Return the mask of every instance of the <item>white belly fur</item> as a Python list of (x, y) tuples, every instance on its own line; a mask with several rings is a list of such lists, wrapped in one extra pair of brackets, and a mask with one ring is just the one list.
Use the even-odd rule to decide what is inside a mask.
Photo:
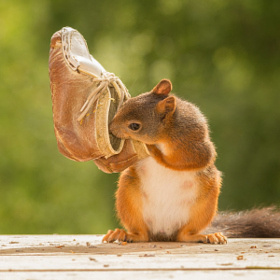
[(165, 167), (159, 164), (151, 157), (149, 157), (140, 161), (137, 166), (137, 173), (139, 174), (143, 196), (143, 214), (144, 220), (152, 235), (163, 234), (169, 237), (188, 222), (190, 209), (196, 199), (198, 186), (196, 176), (196, 172), (192, 171), (176, 171)]

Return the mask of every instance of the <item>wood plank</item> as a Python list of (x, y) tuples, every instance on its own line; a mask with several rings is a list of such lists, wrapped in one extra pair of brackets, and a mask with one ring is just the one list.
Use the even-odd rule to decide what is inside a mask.
[(143, 273), (148, 277), (165, 279), (168, 275), (180, 279), (187, 276), (204, 279), (216, 279), (221, 274), (229, 279), (238, 275), (242, 275), (248, 279), (262, 279), (262, 275), (269, 275), (269, 279), (279, 279), (280, 273), (280, 239), (230, 239), (227, 245), (197, 244), (170, 242), (133, 243), (124, 245), (114, 244), (101, 244), (102, 236), (98, 235), (17, 235), (13, 236), (3, 235), (0, 239), (0, 279), (72, 279), (94, 279), (106, 279), (109, 275), (115, 279), (127, 279), (132, 277), (136, 279), (143, 279)]
[(133, 271), (125, 272), (121, 271), (117, 272), (108, 271), (96, 272), (26, 272), (0, 273), (0, 280), (25, 280), (29, 279), (36, 280), (61, 280), (65, 279), (70, 280), (74, 279), (85, 280), (102, 280), (106, 279), (123, 280), (127, 280), (131, 279), (136, 280), (153, 279), (168, 280), (172, 279), (181, 280), (191, 279), (200, 280), (215, 280), (219, 279), (234, 280), (238, 279), (255, 280), (260, 279), (275, 280), (279, 280), (279, 271), (267, 271), (264, 270), (260, 271), (163, 271)]

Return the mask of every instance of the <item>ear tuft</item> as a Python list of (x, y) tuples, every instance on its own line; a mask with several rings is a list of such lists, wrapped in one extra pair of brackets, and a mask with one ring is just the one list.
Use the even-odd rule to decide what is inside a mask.
[(152, 92), (156, 94), (162, 94), (167, 95), (171, 92), (172, 88), (172, 84), (170, 80), (166, 79), (161, 80), (153, 89)]

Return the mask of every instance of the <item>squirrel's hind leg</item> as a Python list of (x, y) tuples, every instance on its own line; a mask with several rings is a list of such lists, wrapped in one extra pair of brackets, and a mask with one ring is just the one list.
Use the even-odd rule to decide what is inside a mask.
[(125, 241), (130, 242), (145, 242), (149, 241), (149, 235), (148, 230), (143, 218), (142, 192), (140, 188), (140, 180), (134, 168), (129, 168), (122, 172), (119, 181), (119, 187), (116, 193), (116, 208), (118, 216), (120, 219), (121, 223), (127, 231), (121, 229), (109, 230), (103, 239), (103, 242)]

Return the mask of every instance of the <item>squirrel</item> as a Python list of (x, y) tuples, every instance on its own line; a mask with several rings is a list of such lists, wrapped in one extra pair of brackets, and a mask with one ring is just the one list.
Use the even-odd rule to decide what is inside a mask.
[[(216, 152), (215, 147), (210, 138), (208, 125), (205, 117), (195, 105), (181, 99), (170, 93), (173, 87), (169, 80), (163, 79), (149, 92), (141, 94), (126, 101), (115, 115), (109, 126), (110, 132), (118, 138), (138, 140), (146, 144), (149, 151), (150, 156), (140, 160), (123, 171), (120, 176), (116, 193), (116, 208), (119, 219), (126, 230), (121, 229), (109, 230), (103, 238), (103, 242), (125, 241), (130, 242), (164, 241), (197, 242), (216, 244), (227, 244), (227, 237), (220, 232), (203, 234), (201, 232), (210, 225), (216, 215), (219, 195), (222, 181), (220, 171), (215, 167)], [(225, 215), (218, 215), (218, 223), (214, 229), (224, 230), (223, 224), (227, 225), (226, 229), (230, 236), (239, 237), (236, 233), (236, 223), (233, 223), (235, 227), (232, 231), (227, 222), (230, 218)], [(278, 225), (280, 225), (280, 215), (277, 213)], [(278, 226), (276, 235), (280, 237), (280, 230)], [(246, 225), (241, 223), (245, 232)], [(237, 214), (235, 220), (241, 219)], [(253, 226), (249, 230), (254, 231)]]

